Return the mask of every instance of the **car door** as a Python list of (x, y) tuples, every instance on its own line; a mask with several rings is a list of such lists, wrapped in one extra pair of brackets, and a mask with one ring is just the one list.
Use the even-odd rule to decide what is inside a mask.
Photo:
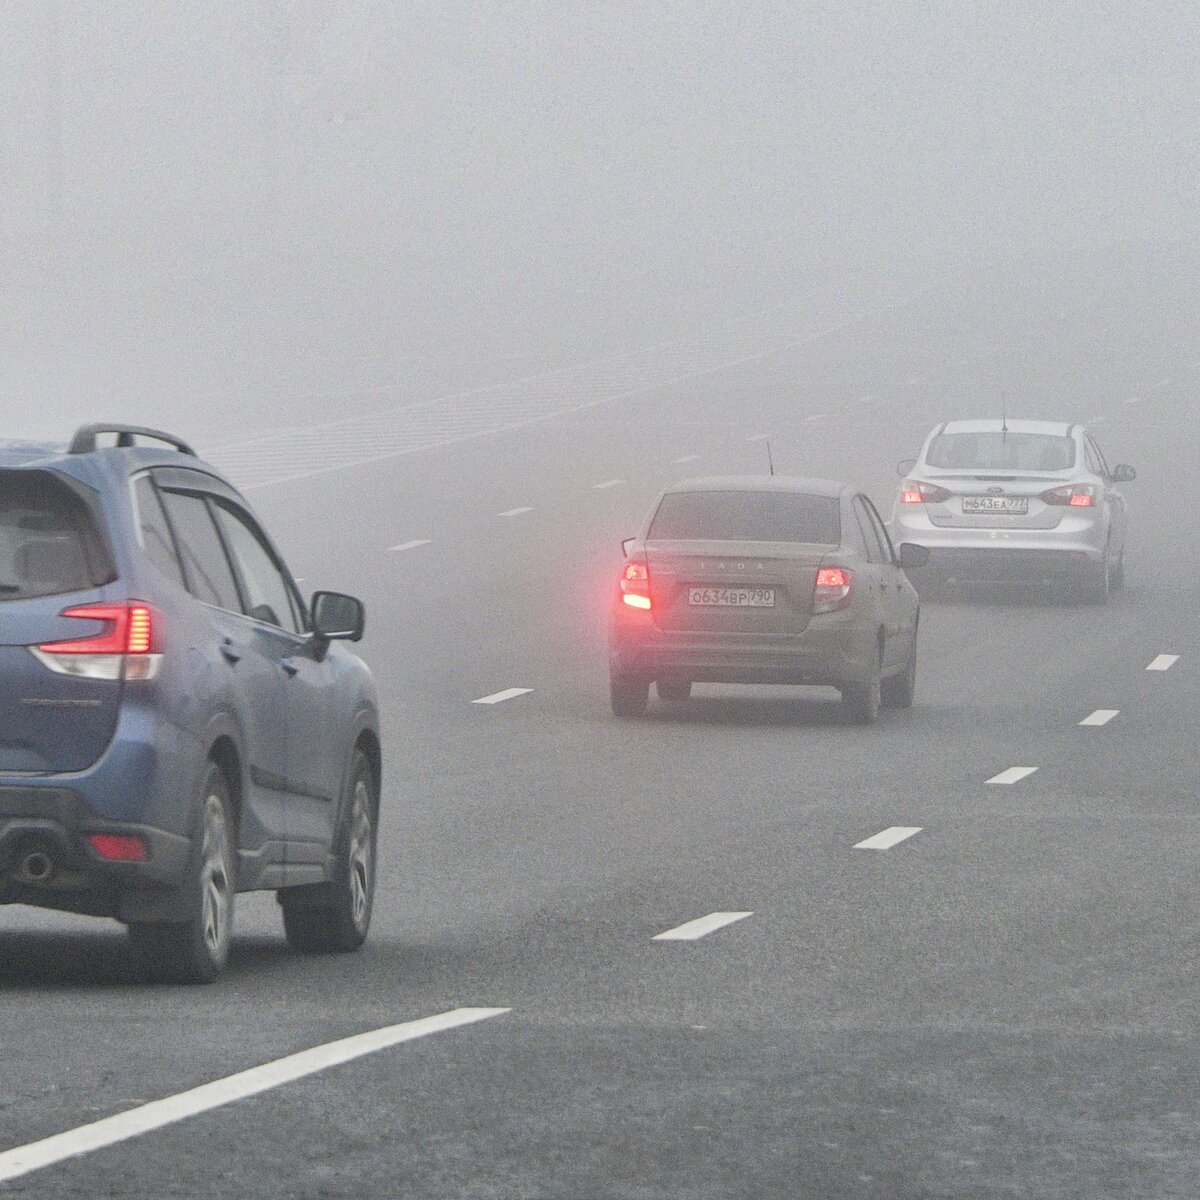
[(341, 731), (346, 721), (333, 702), (332, 666), (325, 655), (318, 656), (304, 625), (304, 613), (291, 576), (258, 523), (244, 508), (226, 498), (216, 502), (215, 514), (241, 583), (247, 613), (264, 641), (269, 644), (284, 685), (283, 701), (287, 761), (278, 784), (284, 793), (289, 867), (297, 863), (323, 863), (332, 843), (342, 773), (346, 762)]
[(886, 524), (870, 499), (863, 498), (874, 529), (881, 542), (885, 556), (885, 574), (894, 591), (896, 599), (896, 622), (894, 638), (899, 662), (906, 662), (912, 641), (915, 637), (919, 608), (919, 597), (899, 562), (899, 557)]
[(889, 535), (874, 505), (868, 497), (861, 495), (856, 499), (861, 518), (866, 522), (868, 543), (874, 552), (873, 557), (877, 563), (881, 604), (886, 634), (885, 659), (884, 666), (885, 672), (905, 662), (908, 650), (908, 632), (911, 622), (910, 601), (916, 599), (907, 595), (911, 588), (899, 566)]
[[(195, 622), (188, 633), (194, 640), (187, 653), (204, 665), (214, 699), (220, 697), (242, 730), (245, 773), (241, 838), (242, 848), (261, 851), (264, 863), (281, 861), (287, 831), (280, 780), (286, 767), (285, 690), (278, 649), (244, 613), (241, 593), (228, 555), (214, 520), (212, 494), (204, 490), (199, 472), (194, 483), (186, 477), (194, 473), (174, 470), (155, 474), (159, 495), (178, 548), (187, 588), (203, 607), (203, 618)], [(139, 499), (144, 511), (151, 497), (146, 493)]]
[(893, 641), (893, 631), (895, 624), (895, 596), (885, 572), (885, 552), (869, 518), (864, 495), (858, 495), (853, 498), (852, 508), (862, 541), (866, 548), (866, 561), (860, 565), (866, 577), (864, 581), (872, 597), (885, 633), (883, 666), (885, 673), (893, 663), (894, 652)]
[(1102, 501), (1104, 505), (1109, 527), (1109, 542), (1115, 554), (1120, 554), (1124, 545), (1127, 519), (1127, 510), (1125, 497), (1112, 481), (1110, 468), (1098, 444), (1088, 433), (1085, 437), (1085, 455), (1089, 468), (1101, 477), (1103, 490)]

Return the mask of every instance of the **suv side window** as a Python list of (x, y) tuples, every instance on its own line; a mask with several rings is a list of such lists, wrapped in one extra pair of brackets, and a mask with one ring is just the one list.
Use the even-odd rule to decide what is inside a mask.
[(177, 538), (184, 566), (188, 589), (201, 601), (232, 612), (241, 612), (241, 602), (231, 566), (204, 497), (196, 494), (165, 490), (161, 497)]
[(872, 501), (864, 495), (861, 499), (876, 537), (879, 543), (883, 556), (882, 561), (889, 564), (895, 564), (897, 560), (893, 544), (887, 529)]
[(213, 504), (217, 521), (238, 571), (243, 587), (247, 615), (254, 619), (298, 634), (302, 632), (297, 620), (293, 591), (258, 527), (248, 515), (227, 501), (218, 498)]
[(176, 552), (175, 541), (157, 492), (149, 476), (143, 475), (135, 480), (134, 488), (139, 537), (149, 559), (166, 577), (186, 587), (183, 571)]

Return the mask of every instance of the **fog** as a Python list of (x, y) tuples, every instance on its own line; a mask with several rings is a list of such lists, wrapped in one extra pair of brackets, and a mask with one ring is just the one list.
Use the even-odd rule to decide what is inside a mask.
[(1059, 262), (1192, 238), (1197, 199), (1200, 9), (1189, 3), (561, 3), (18, 3), (0, 7), (0, 294), (3, 304), (0, 410), (7, 434), (64, 436), (75, 422), (96, 417), (165, 421), (200, 439), (318, 418), (338, 397), (361, 408), (498, 380), (672, 337), (704, 337), (734, 317), (828, 292), (842, 297), (984, 273), (994, 262)]

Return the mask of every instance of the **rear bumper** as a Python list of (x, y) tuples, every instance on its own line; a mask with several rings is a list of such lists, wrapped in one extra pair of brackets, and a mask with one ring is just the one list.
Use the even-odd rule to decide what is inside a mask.
[(670, 632), (659, 629), (648, 617), (630, 619), (619, 613), (612, 622), (610, 634), (610, 670), (613, 675), (640, 676), (650, 679), (675, 678), (698, 682), (823, 685), (835, 687), (864, 680), (873, 664), (874, 640), (860, 648), (853, 627), (834, 613), (815, 618), (802, 634), (787, 638), (690, 632)]
[[(106, 820), (97, 816), (74, 789), (52, 786), (0, 786), (0, 903), (23, 903), (81, 913), (129, 919), (155, 919), (170, 916), (179, 885), (186, 876), (192, 845), (187, 837), (145, 825)], [(146, 844), (148, 856), (145, 862), (113, 862), (100, 858), (87, 839), (97, 832), (140, 837)], [(21, 871), (30, 854), (43, 855), (51, 867), (45, 878), (33, 881)]]

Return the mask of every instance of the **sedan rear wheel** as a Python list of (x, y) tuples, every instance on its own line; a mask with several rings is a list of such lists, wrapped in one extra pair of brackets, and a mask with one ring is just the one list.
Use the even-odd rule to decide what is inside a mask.
[(883, 680), (881, 687), (881, 707), (901, 709), (912, 707), (915, 691), (917, 656), (917, 647), (915, 637), (908, 660), (902, 672)]
[(873, 724), (877, 719), (881, 704), (882, 679), (880, 662), (877, 657), (870, 679), (864, 683), (843, 686), (842, 691), (843, 710), (850, 723), (864, 725)]
[(635, 718), (644, 715), (648, 704), (649, 692), (649, 680), (643, 677), (635, 676), (613, 675), (610, 680), (610, 693), (612, 710), (616, 716), (624, 718)]

